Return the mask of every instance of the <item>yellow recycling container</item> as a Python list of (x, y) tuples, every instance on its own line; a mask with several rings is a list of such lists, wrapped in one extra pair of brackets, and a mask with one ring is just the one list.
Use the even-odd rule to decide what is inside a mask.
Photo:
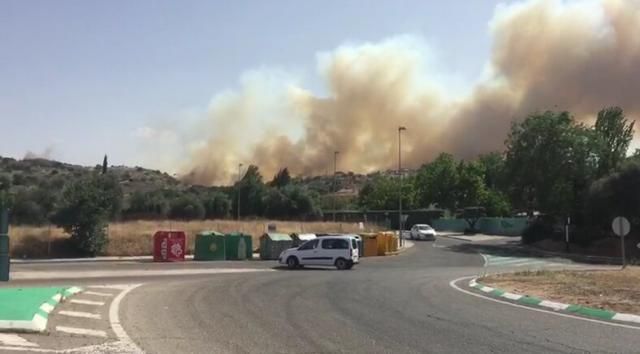
[(386, 232), (379, 232), (377, 236), (377, 252), (378, 256), (384, 256), (388, 251), (389, 242), (388, 241), (388, 236)]
[(378, 255), (378, 235), (374, 233), (364, 233), (359, 235), (362, 237), (363, 246), (364, 250), (363, 251), (362, 257), (369, 257)]

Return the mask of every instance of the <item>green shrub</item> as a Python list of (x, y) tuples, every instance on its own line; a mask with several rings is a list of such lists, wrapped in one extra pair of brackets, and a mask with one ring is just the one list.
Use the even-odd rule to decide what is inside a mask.
[(554, 234), (553, 226), (548, 222), (539, 219), (533, 223), (528, 226), (523, 232), (522, 237), (522, 242), (525, 244), (530, 244), (546, 239), (552, 238)]
[(108, 219), (116, 213), (121, 202), (122, 194), (117, 183), (114, 184), (114, 177), (108, 174), (105, 175), (94, 173), (73, 182), (66, 187), (63, 192), (59, 209), (53, 217), (53, 221), (71, 235), (71, 240), (77, 249), (85, 255), (94, 256), (101, 252), (108, 242), (106, 230)]
[(170, 211), (169, 215), (171, 218), (188, 220), (195, 219), (203, 219), (205, 216), (205, 209), (201, 201), (195, 196), (190, 194), (186, 194), (178, 197), (171, 202)]

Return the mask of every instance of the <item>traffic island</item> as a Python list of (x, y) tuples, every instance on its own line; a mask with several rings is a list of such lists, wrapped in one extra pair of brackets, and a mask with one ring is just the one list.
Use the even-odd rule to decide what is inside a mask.
[(640, 309), (640, 286), (637, 281), (640, 274), (640, 267), (631, 267), (624, 270), (555, 271), (546, 270), (499, 274), (471, 280), (469, 286), (489, 295), (517, 302), (517, 303), (595, 318), (640, 324)]
[(0, 289), (0, 331), (7, 332), (43, 332), (46, 328), (49, 314), (56, 306), (60, 302), (72, 295), (81, 291), (79, 287), (32, 287), (30, 288), (4, 288)]

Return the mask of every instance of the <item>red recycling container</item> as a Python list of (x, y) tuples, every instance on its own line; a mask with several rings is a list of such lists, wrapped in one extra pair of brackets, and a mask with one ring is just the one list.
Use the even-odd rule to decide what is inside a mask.
[(183, 261), (185, 260), (186, 246), (186, 237), (184, 232), (180, 231), (157, 231), (153, 238), (154, 247), (153, 258), (154, 262), (170, 262)]

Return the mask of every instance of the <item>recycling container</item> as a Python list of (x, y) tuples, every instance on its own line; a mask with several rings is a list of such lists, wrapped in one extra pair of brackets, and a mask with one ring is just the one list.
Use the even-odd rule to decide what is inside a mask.
[(243, 234), (242, 237), (244, 238), (246, 247), (246, 259), (253, 259), (253, 240), (251, 235), (249, 235)]
[(9, 211), (6, 209), (0, 209), (0, 281), (9, 281), (10, 263), (10, 248), (8, 231), (9, 227)]
[(371, 233), (364, 233), (360, 235), (362, 240), (363, 248), (363, 252), (359, 256), (365, 257), (378, 256), (377, 243), (377, 234)]
[(154, 247), (153, 258), (154, 262), (176, 262), (185, 260), (186, 242), (186, 236), (184, 232), (180, 231), (159, 231), (154, 234), (153, 240), (154, 242)]
[(195, 240), (194, 260), (202, 261), (225, 260), (225, 239), (224, 234), (213, 231), (204, 231), (197, 234)]
[(303, 233), (299, 234), (295, 233), (291, 233), (291, 237), (293, 241), (293, 247), (297, 247), (306, 242), (307, 241), (317, 238), (316, 234), (311, 234), (309, 233), (305, 234)]
[(247, 247), (246, 238), (240, 233), (232, 233), (224, 235), (225, 241), (225, 258), (228, 260), (243, 260), (247, 258)]
[(285, 250), (293, 247), (293, 240), (288, 234), (276, 233), (264, 233), (260, 238), (260, 259), (265, 260), (277, 260), (281, 252)]
[(382, 232), (377, 234), (377, 255), (380, 256), (384, 256), (389, 250), (388, 248), (389, 244), (388, 240), (389, 236), (386, 232)]
[(363, 257), (369, 257), (376, 256), (378, 255), (377, 244), (378, 243), (376, 234), (375, 236), (371, 236), (363, 238), (364, 250)]

